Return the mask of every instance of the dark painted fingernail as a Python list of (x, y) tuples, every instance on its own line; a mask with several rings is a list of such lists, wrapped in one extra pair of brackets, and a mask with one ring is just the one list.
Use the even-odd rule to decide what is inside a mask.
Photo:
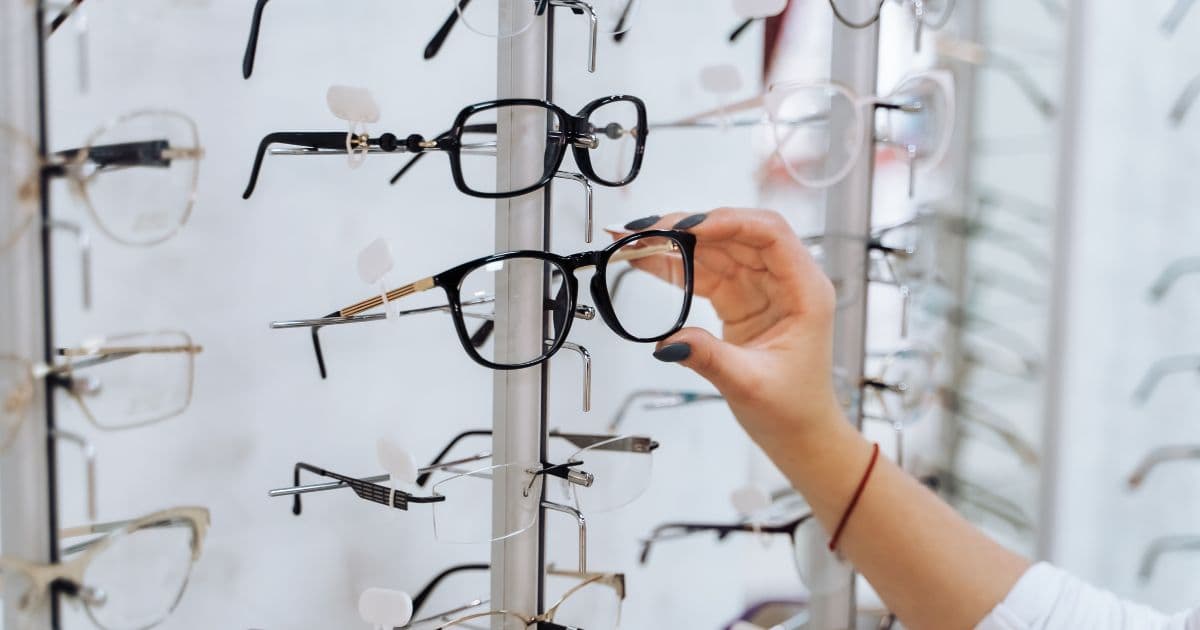
[(660, 361), (670, 363), (675, 363), (683, 361), (690, 357), (691, 353), (691, 348), (689, 344), (685, 343), (675, 343), (664, 346), (653, 353), (653, 356)]
[(632, 221), (624, 225), (624, 228), (630, 230), (639, 230), (647, 228), (657, 223), (662, 218), (658, 215), (652, 215)]
[(703, 213), (698, 214), (694, 214), (684, 218), (675, 224), (672, 229), (680, 230), (693, 228), (703, 222), (707, 218), (707, 214)]

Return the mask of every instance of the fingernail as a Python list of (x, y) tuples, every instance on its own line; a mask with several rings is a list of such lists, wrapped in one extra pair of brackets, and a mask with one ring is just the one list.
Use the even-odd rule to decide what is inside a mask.
[(639, 230), (647, 228), (657, 223), (662, 218), (658, 215), (652, 215), (626, 223), (624, 228), (630, 230)]
[(707, 214), (703, 213), (699, 213), (688, 216), (681, 220), (672, 227), (672, 229), (689, 229), (698, 225), (704, 221), (707, 217)]
[(670, 363), (675, 363), (683, 361), (690, 357), (691, 353), (691, 348), (689, 344), (685, 343), (675, 343), (664, 346), (653, 353), (654, 358), (660, 361)]

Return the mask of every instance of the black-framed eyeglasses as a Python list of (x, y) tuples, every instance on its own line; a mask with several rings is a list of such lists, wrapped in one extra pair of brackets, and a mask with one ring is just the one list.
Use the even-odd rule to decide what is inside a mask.
[(650, 536), (643, 540), (639, 560), (641, 564), (647, 564), (653, 543), (687, 537), (703, 533), (715, 533), (718, 541), (723, 541), (732, 534), (786, 535), (795, 546), (798, 529), (813, 517), (810, 511), (787, 522), (776, 524), (759, 524), (747, 522), (735, 523), (673, 522), (663, 524), (655, 528)]
[[(501, 99), (467, 106), (459, 112), (451, 129), (429, 141), (419, 133), (405, 136), (389, 133), (376, 136), (343, 132), (273, 132), (261, 139), (243, 198), (248, 199), (254, 192), (264, 157), (273, 145), (290, 145), (295, 149), (275, 149), (270, 153), (296, 155), (395, 153), (418, 154), (391, 179), (393, 184), (427, 151), (441, 151), (447, 154), (456, 188), (468, 195), (488, 199), (517, 197), (543, 188), (554, 178), (570, 146), (581, 173), (589, 180), (604, 186), (617, 187), (632, 183), (640, 171), (648, 128), (644, 101), (634, 96), (616, 95), (593, 100), (573, 116), (553, 103), (535, 99)], [(537, 163), (512, 169), (507, 181), (497, 181), (494, 158), (506, 148), (498, 144), (498, 131), (502, 122), (517, 131), (523, 144), (540, 143), (544, 157)]]
[[(631, 234), (602, 249), (565, 256), (533, 250), (514, 251), (483, 257), (342, 308), (317, 319), (272, 322), (273, 329), (310, 328), (318, 365), (323, 379), (327, 374), (318, 332), (325, 326), (377, 321), (388, 317), (387, 313), (363, 314), (389, 302), (438, 287), (444, 290), (448, 304), (403, 311), (399, 315), (449, 311), (462, 346), (472, 360), (490, 369), (513, 370), (541, 364), (564, 346), (574, 318), (592, 319), (597, 311), (611, 330), (628, 341), (643, 343), (659, 342), (681, 329), (688, 318), (693, 297), (695, 236), (682, 231), (654, 230)], [(524, 298), (538, 304), (509, 305), (527, 312), (542, 312), (545, 319), (545, 342), (519, 347), (498, 348), (492, 335), (479, 335), (468, 330), (466, 319), (494, 320), (493, 307), (499, 273), (507, 269), (514, 273), (541, 273), (544, 291), (529, 291)], [(625, 303), (614, 307), (607, 281), (609, 274), (618, 273), (625, 264), (632, 264), (664, 280), (664, 299), (653, 305)], [(579, 283), (574, 273), (585, 268), (595, 269), (589, 288), (596, 308), (578, 305)]]

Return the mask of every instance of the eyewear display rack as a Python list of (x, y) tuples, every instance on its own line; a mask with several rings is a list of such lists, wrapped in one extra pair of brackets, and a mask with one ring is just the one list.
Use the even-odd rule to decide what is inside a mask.
[[(547, 436), (548, 363), (532, 368), (495, 372), (493, 391), (493, 464), (545, 461)], [(545, 509), (540, 507), (541, 513), (532, 528), (493, 544), (491, 558), (491, 608), (497, 610), (542, 612), (543, 605)], [(541, 270), (509, 265), (498, 276), (496, 284), (495, 345), (497, 356), (529, 356), (529, 348), (540, 349), (546, 339), (545, 312), (539, 303), (520, 296), (544, 292), (547, 279)], [(519, 36), (498, 39), (497, 58), (497, 97), (551, 100), (553, 81), (553, 6)], [(541, 192), (496, 201), (496, 251), (549, 249), (551, 189), (548, 185)], [(498, 118), (497, 178), (501, 185), (509, 179), (531, 181), (520, 169), (542, 168), (544, 148), (537, 138), (523, 137), (521, 131), (546, 124), (544, 119), (518, 120), (521, 114)], [(521, 477), (499, 478), (493, 485), (493, 532), (512, 531), (508, 526), (522, 523), (523, 504), (517, 499), (524, 489)], [(516, 22), (524, 0), (499, 0), (499, 32), (516, 30), (505, 26)], [(503, 630), (512, 623), (498, 616), (492, 623), (494, 630)], [(529, 107), (524, 115), (539, 118)]]
[[(832, 362), (836, 371), (855, 383), (863, 382), (865, 372), (869, 251), (863, 244), (870, 242), (873, 195), (875, 133), (862, 134), (861, 158), (847, 177), (827, 192), (825, 233), (849, 236), (827, 240), (827, 271), (840, 294), (862, 296), (836, 312)], [(878, 23), (862, 29), (850, 29), (835, 19), (832, 24), (831, 80), (859, 94), (875, 94), (877, 89), (879, 30)], [(848, 582), (832, 589), (810, 594), (810, 628), (822, 630), (844, 630), (854, 628), (856, 623), (856, 608), (853, 576)], [(824, 576), (838, 569), (828, 565), (828, 555), (815, 550), (807, 554), (814, 566), (807, 568), (813, 584), (828, 584), (831, 580)], [(847, 127), (856, 123), (852, 117), (834, 117), (831, 123), (830, 138), (849, 137)], [(848, 412), (849, 420), (862, 430), (862, 396), (856, 394)], [(854, 0), (852, 10), (869, 14), (878, 0)], [(833, 143), (834, 150), (849, 150), (841, 143)], [(825, 540), (815, 539), (810, 544), (824, 546)]]
[[(0, 464), (0, 549), (6, 554), (38, 562), (56, 562), (58, 558), (54, 440), (54, 402), (46, 379), (34, 379), (30, 415)], [(33, 230), (4, 254), (4, 273), (0, 273), (0, 335), (5, 352), (49, 364), (53, 359), (48, 179), (38, 178), (36, 199), (30, 199), (29, 182), (16, 180), (11, 172), (0, 168), (1, 221), (14, 222), (36, 205)], [(28, 0), (1, 0), (0, 7), (0, 117), (5, 124), (27, 131), (37, 144), (39, 157), (45, 158), (46, 130), (43, 19), (41, 3)], [(4, 628), (59, 629), (58, 600), (52, 596), (48, 610), (39, 611), (25, 626), (19, 626), (15, 602), (4, 600)], [(11, 164), (19, 146), (0, 146), (0, 163)]]

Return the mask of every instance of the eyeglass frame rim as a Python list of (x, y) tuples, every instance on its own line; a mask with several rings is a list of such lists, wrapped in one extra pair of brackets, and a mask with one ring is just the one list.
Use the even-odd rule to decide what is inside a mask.
[[(29, 609), (34, 610), (41, 606), (51, 592), (62, 588), (59, 581), (65, 581), (77, 587), (84, 586), (84, 575), (94, 558), (118, 540), (154, 526), (159, 523), (188, 525), (192, 531), (190, 562), (180, 589), (160, 623), (174, 612), (187, 589), (192, 569), (202, 553), (203, 547), (211, 521), (211, 514), (208, 508), (200, 506), (181, 506), (157, 511), (132, 520), (92, 524), (77, 528), (68, 528), (61, 531), (58, 538), (71, 538), (99, 533), (103, 535), (87, 543), (78, 556), (58, 563), (37, 563), (17, 558), (0, 556), (0, 574), (5, 570), (15, 570), (21, 572), (30, 582), (31, 592), (37, 593)], [(98, 627), (104, 627), (95, 617), (88, 603), (80, 600), (92, 621)]]

